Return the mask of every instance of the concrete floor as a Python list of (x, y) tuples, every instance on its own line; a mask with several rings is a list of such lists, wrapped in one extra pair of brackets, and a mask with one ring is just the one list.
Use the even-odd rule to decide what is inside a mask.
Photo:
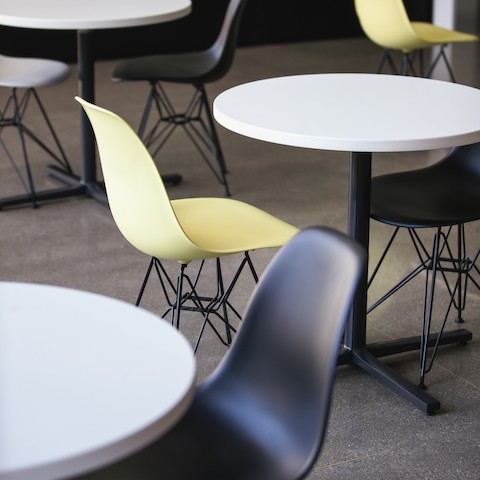
[[(442, 347), (427, 379), (428, 391), (442, 402), (442, 410), (434, 416), (426, 416), (411, 404), (362, 371), (348, 367), (339, 367), (327, 437), (322, 453), (309, 478), (336, 479), (480, 479), (480, 344), (479, 291), (471, 287), (465, 313), (466, 327), (475, 335), (469, 345)], [(36, 210), (27, 206), (0, 211), (0, 280), (47, 283), (87, 290), (134, 302), (149, 259), (128, 244), (118, 231), (107, 208), (91, 199), (73, 198), (44, 204)], [(346, 232), (348, 155), (344, 153), (303, 150), (255, 141), (218, 128), (230, 172), (229, 179), (234, 197), (256, 205), (302, 228), (312, 225), (327, 225)], [(287, 74), (333, 72), (374, 72), (381, 51), (364, 38), (239, 49), (233, 68), (223, 80), (208, 87), (211, 99), (228, 87), (254, 79)], [(369, 315), (368, 336), (370, 342), (420, 334), (423, 278)], [(191, 196), (222, 196), (223, 190), (181, 134), (170, 141), (162, 154), (160, 168), (162, 172), (179, 171), (185, 179), (180, 186), (168, 188), (172, 198)], [(73, 66), (71, 78), (58, 87), (44, 89), (40, 92), (63, 141), (75, 171), (79, 171), (79, 109), (73, 98), (77, 91), (76, 70)], [(97, 63), (96, 102), (119, 113), (136, 127), (146, 93), (145, 85), (114, 84), (109, 80), (115, 61)], [(374, 157), (374, 174), (421, 167), (440, 159), (445, 151), (402, 154), (381, 154)], [(370, 292), (371, 299), (416, 262), (405, 235), (398, 243), (376, 285)], [(480, 88), (480, 49), (473, 44), (454, 48), (454, 68), (459, 82)], [(199, 382), (210, 374), (225, 353), (225, 349), (208, 331), (197, 354)], [(418, 376), (418, 353), (414, 352), (384, 359), (390, 366), (414, 382)], [(53, 187), (58, 184), (45, 174), (46, 158), (31, 147), (37, 188)], [(3, 196), (21, 192), (8, 161), (0, 161), (0, 183)], [(387, 226), (371, 223), (371, 263), (375, 261), (390, 231)], [(253, 282), (245, 276), (234, 293), (234, 302), (242, 311), (253, 287)], [(142, 307), (161, 313), (160, 291), (150, 284)], [(468, 225), (469, 248), (473, 255), (479, 248), (479, 225)], [(254, 252), (253, 257), (260, 273), (274, 254), (274, 250)], [(182, 330), (191, 340), (199, 324), (193, 319), (184, 322)], [(186, 98), (187, 90), (173, 86), (172, 95), (180, 102)], [(227, 273), (232, 271), (239, 258), (227, 258), (225, 264)], [(445, 303), (445, 288), (438, 289), (439, 312)], [(449, 320), (447, 328), (455, 328), (454, 322)]]

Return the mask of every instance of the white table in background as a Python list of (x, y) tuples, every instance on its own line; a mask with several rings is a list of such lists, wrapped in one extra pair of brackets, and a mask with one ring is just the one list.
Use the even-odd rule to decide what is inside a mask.
[(142, 309), (118, 300), (82, 291), (44, 285), (0, 282), (0, 480), (51, 480), (73, 476), (115, 461), (144, 446), (160, 436), (178, 421), (190, 405), (195, 383), (195, 362), (191, 346), (181, 334), (162, 319)]
[[(364, 74), (320, 74), (272, 78), (244, 84), (223, 92), (214, 100), (214, 116), (221, 125), (239, 134), (269, 142), (305, 148), (350, 152), (349, 210), (348, 233), (368, 250), (369, 242), (369, 226), (372, 152), (398, 152), (431, 150), (480, 142), (480, 90), (462, 85), (434, 80), (410, 77)], [(376, 357), (399, 351), (402, 342), (393, 342), (389, 345), (381, 345), (376, 349), (366, 341), (367, 277), (366, 271), (353, 303), (352, 314), (345, 337), (345, 350), (341, 358), (364, 369), (429, 414), (441, 407), (438, 400), (397, 374)]]
[[(130, 1), (108, 0), (0, 0), (0, 25), (30, 29), (63, 30), (77, 30), (77, 43), (79, 79), (79, 95), (87, 101), (94, 102), (94, 48), (91, 32), (97, 30), (145, 26), (175, 20), (188, 14), (191, 10), (191, 0), (138, 0)], [(55, 167), (51, 167), (51, 174), (66, 183), (70, 187), (36, 195), (39, 201), (49, 199), (80, 195), (86, 195), (106, 204), (106, 198), (103, 189), (98, 187), (94, 136), (89, 123), (83, 111), (81, 117), (82, 170), (80, 178), (70, 176)], [(1, 206), (7, 206), (32, 202), (27, 194), (25, 196), (0, 201)]]

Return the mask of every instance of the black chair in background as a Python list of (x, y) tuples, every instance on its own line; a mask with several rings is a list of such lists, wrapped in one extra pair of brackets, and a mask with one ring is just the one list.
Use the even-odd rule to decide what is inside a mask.
[[(448, 341), (444, 328), (452, 308), (456, 309), (456, 322), (463, 322), (462, 313), (464, 309), (468, 282), (472, 281), (478, 289), (480, 286), (472, 276), (473, 269), (479, 272), (474, 260), (468, 257), (465, 235), (465, 224), (480, 219), (480, 143), (452, 149), (443, 159), (431, 166), (416, 170), (379, 176), (372, 179), (371, 196), (371, 219), (396, 227), (368, 282), (370, 286), (400, 230), (407, 229), (419, 261), (417, 266), (404, 278), (386, 293), (369, 308), (369, 313), (422, 272), (426, 272), (426, 279), (420, 351), (420, 386), (425, 387), (425, 375), (431, 369), (438, 347), (442, 342), (442, 335), (445, 335), (444, 341)], [(443, 276), (451, 300), (441, 320), (439, 333), (432, 338), (430, 334), (433, 314), (436, 282), (438, 272)], [(435, 228), (432, 248), (426, 246), (417, 229)], [(460, 335), (461, 342), (471, 339), (471, 334), (465, 330), (465, 335)], [(431, 346), (431, 355), (427, 353)], [(453, 275), (453, 280), (447, 279)]]
[(290, 480), (303, 478), (310, 470), (317, 458), (325, 436), (337, 361), (338, 349), (360, 273), (364, 266), (364, 252), (350, 238), (328, 229), (313, 227), (299, 233), (278, 253), (262, 277), (249, 303), (241, 329), (222, 363), (208, 380), (198, 387), (190, 410), (170, 432), (139, 453), (114, 465), (82, 477), (86, 479), (205, 479), (252, 480), (261, 479)]
[[(226, 195), (231, 196), (226, 176), (227, 170), (206, 90), (204, 85), (218, 80), (227, 74), (233, 62), (240, 23), (247, 0), (230, 0), (219, 35), (213, 45), (206, 50), (198, 52), (173, 54), (151, 55), (128, 60), (118, 65), (113, 72), (113, 79), (117, 81), (145, 81), (150, 84), (150, 88), (138, 133), (152, 153), (153, 158), (162, 147), (178, 126), (182, 126), (215, 176), (224, 186)], [(168, 97), (162, 83), (166, 82), (182, 84), (191, 84), (194, 88), (194, 94), (184, 112), (178, 112)], [(164, 175), (164, 181), (175, 184), (181, 182), (181, 176), (177, 174)], [(159, 115), (149, 124), (152, 108)], [(212, 164), (211, 156), (217, 164), (217, 168)]]

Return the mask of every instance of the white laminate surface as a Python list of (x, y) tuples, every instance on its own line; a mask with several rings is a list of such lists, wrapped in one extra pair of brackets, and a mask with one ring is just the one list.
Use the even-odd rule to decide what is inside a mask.
[(188, 14), (191, 9), (191, 0), (137, 0), (133, 1), (113, 0), (44, 0), (40, 1), (24, 0), (0, 0), (0, 24), (15, 27), (46, 29), (55, 29), (78, 30), (120, 28), (134, 26), (142, 26), (174, 20)]
[(183, 336), (166, 322), (151, 313), (121, 301), (90, 293), (51, 286), (0, 282), (0, 480), (56, 479), (83, 472), (116, 460), (146, 445), (166, 431), (182, 416), (190, 404), (195, 385), (195, 361), (190, 345)]
[(235, 132), (249, 137), (280, 144), (318, 149), (364, 152), (382, 152), (428, 150), (480, 142), (480, 90), (463, 85), (422, 78), (371, 74), (313, 74), (265, 79), (237, 86), (220, 94), (214, 101), (214, 116), (221, 125)]

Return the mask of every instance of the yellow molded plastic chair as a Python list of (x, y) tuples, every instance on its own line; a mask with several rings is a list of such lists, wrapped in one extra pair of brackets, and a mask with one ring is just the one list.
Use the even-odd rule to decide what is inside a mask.
[[(162, 179), (150, 154), (141, 140), (126, 122), (115, 114), (76, 97), (86, 111), (94, 129), (110, 208), (117, 226), (128, 241), (139, 250), (152, 257), (137, 300), (139, 304), (151, 271), (155, 267), (168, 302), (173, 324), (179, 329), (180, 310), (199, 311), (205, 316), (195, 348), (197, 348), (206, 323), (212, 327), (224, 344), (230, 344), (233, 329), (228, 319), (228, 308), (239, 316), (229, 302), (229, 296), (244, 266), (248, 264), (255, 280), (257, 276), (248, 252), (255, 249), (283, 246), (288, 240), (298, 232), (297, 228), (251, 205), (228, 198), (189, 198), (170, 201)], [(209, 298), (197, 294), (197, 278), (193, 282), (184, 271), (192, 260), (204, 260), (215, 257), (217, 264), (217, 293)], [(220, 257), (243, 252), (244, 256), (238, 270), (228, 288), (224, 287), (221, 272)], [(180, 264), (180, 270), (175, 287), (159, 260), (177, 260)], [(224, 339), (209, 319), (210, 314), (216, 315), (225, 324), (226, 330)], [(175, 299), (170, 301), (167, 294), (168, 284), (175, 293)], [(188, 282), (191, 291), (183, 292), (184, 279)]]
[[(0, 111), (0, 145), (13, 167), (20, 181), (30, 197), (32, 206), (36, 207), (36, 193), (27, 150), (26, 137), (31, 139), (58, 163), (63, 171), (67, 173), (73, 173), (70, 165), (38, 94), (36, 88), (55, 85), (63, 81), (69, 76), (70, 68), (66, 63), (48, 59), (11, 57), (0, 54), (0, 87), (10, 88), (10, 94)], [(53, 143), (51, 147), (43, 140), (28, 126), (25, 118), (29, 107), (32, 102), (36, 103), (51, 136)], [(25, 170), (25, 175), (23, 175), (1, 134), (4, 128), (14, 126), (18, 132)], [(20, 88), (23, 93), (19, 93)]]
[[(393, 61), (390, 51), (397, 50), (403, 52), (401, 74), (406, 75), (410, 73), (415, 74), (414, 63), (415, 54), (419, 52), (420, 75), (430, 77), (438, 62), (443, 59), (453, 82), (455, 80), (452, 69), (445, 53), (445, 46), (454, 42), (470, 42), (479, 40), (477, 36), (443, 28), (430, 23), (410, 21), (402, 0), (355, 0), (355, 9), (362, 28), (369, 39), (385, 49), (377, 72), (381, 72), (386, 60), (395, 73), (399, 73)], [(423, 58), (423, 53), (422, 49), (434, 47), (439, 46), (439, 53), (433, 58), (426, 75), (424, 75)]]

